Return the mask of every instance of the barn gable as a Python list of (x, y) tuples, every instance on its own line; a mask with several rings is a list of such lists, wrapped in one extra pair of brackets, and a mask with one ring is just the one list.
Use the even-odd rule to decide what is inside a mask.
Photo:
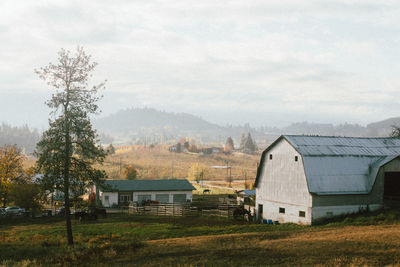
[(363, 138), (341, 137), (304, 136), (292, 135), (283, 135), (272, 144), (263, 152), (260, 166), (258, 170), (255, 186), (257, 187), (259, 183), (265, 157), (270, 149), (283, 139), (287, 140), (302, 157), (308, 185), (309, 192), (319, 195), (358, 194), (367, 194), (371, 191), (380, 167), (389, 162), (400, 155), (400, 138)]

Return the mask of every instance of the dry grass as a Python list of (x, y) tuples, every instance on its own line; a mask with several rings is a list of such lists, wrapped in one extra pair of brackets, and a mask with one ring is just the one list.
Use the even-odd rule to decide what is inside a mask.
[[(196, 163), (208, 166), (225, 166), (227, 161), (231, 167), (231, 174), (234, 179), (244, 179), (244, 173), (246, 173), (249, 183), (255, 180), (257, 164), (259, 161), (259, 155), (234, 154), (232, 155), (217, 154), (209, 155), (203, 155), (192, 153), (177, 153), (169, 152), (166, 147), (161, 146), (157, 146), (153, 148), (135, 146), (134, 150), (126, 150), (107, 157), (104, 164), (101, 168), (105, 170), (111, 179), (121, 179), (120, 171), (127, 165), (133, 165), (139, 172), (139, 178), (144, 179), (152, 179), (187, 178), (191, 166)], [(217, 169), (209, 168), (205, 179), (210, 180), (227, 180), (227, 173), (225, 169)]]
[(145, 242), (145, 246), (137, 250), (134, 254), (124, 253), (120, 254), (118, 264), (132, 266), (231, 266), (269, 266), (273, 265), (294, 266), (375, 266), (400, 265), (400, 224), (393, 225), (363, 226), (348, 226), (341, 228), (326, 229), (316, 228), (308, 228), (297, 233), (284, 234), (278, 235), (274, 233), (253, 233), (166, 239), (162, 240), (154, 240)]
[(27, 223), (0, 225), (0, 231), (4, 238), (0, 242), (1, 251), (0, 258), (0, 265), (9, 266), (166, 266), (374, 266), (391, 266), (400, 264), (400, 221), (396, 212), (356, 216), (364, 225), (355, 226), (344, 221), (312, 227), (288, 224), (276, 225), (264, 225), (205, 217), (181, 217), (177, 218), (144, 216), (113, 216), (95, 223), (74, 223), (76, 248), (67, 248), (63, 222), (54, 217), (48, 222), (43, 219), (41, 223)]

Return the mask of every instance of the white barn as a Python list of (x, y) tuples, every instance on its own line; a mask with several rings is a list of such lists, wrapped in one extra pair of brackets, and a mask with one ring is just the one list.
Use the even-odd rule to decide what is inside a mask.
[(170, 180), (107, 180), (105, 183), (106, 187), (99, 188), (100, 198), (101, 202), (104, 207), (125, 206), (132, 202), (136, 202), (140, 204), (143, 201), (152, 200), (161, 203), (185, 203), (192, 200), (192, 190), (196, 190), (189, 181), (185, 180), (172, 179)]
[(259, 219), (278, 221), (282, 223), (290, 222), (301, 224), (309, 224), (328, 217), (368, 210), (373, 211), (400, 201), (400, 138), (365, 138), (283, 135), (270, 145), (262, 154), (255, 183), (256, 191), (256, 212)]

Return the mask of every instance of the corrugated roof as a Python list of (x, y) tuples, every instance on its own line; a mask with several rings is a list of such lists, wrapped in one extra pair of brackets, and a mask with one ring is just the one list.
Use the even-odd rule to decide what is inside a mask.
[(337, 137), (315, 136), (291, 135), (284, 135), (283, 137), (290, 142), (297, 151), (304, 156), (324, 156), (322, 155), (336, 156), (354, 155), (361, 156), (379, 156), (400, 155), (400, 138), (369, 138), (347, 137)]
[(104, 183), (109, 187), (102, 190), (104, 191), (186, 191), (195, 190), (191, 183), (186, 180), (181, 180), (173, 179), (171, 180), (108, 180)]
[(256, 187), (259, 181), (266, 153), (277, 143), (285, 138), (302, 156), (309, 192), (321, 195), (332, 194), (366, 194), (370, 192), (380, 167), (397, 157), (400, 156), (400, 138), (366, 138), (344, 137), (309, 136), (289, 135), (284, 135), (279, 138), (264, 151), (262, 157), (256, 180)]

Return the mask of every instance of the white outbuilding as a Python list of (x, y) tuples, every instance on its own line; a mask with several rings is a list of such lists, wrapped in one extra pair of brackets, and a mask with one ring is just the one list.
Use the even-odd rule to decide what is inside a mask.
[(192, 190), (196, 190), (189, 181), (185, 180), (172, 179), (170, 180), (107, 180), (104, 186), (100, 188), (100, 198), (101, 202), (104, 207), (122, 206), (126, 206), (131, 202), (136, 202), (139, 204), (145, 201), (156, 201), (159, 203), (185, 203), (192, 200)]
[(293, 135), (282, 135), (262, 153), (255, 184), (256, 190), (256, 212), (259, 219), (284, 223), (289, 222), (301, 224), (311, 224), (324, 218), (363, 211), (371, 211), (379, 209), (387, 205), (395, 205), (400, 203), (400, 138), (370, 138), (336, 137)]

